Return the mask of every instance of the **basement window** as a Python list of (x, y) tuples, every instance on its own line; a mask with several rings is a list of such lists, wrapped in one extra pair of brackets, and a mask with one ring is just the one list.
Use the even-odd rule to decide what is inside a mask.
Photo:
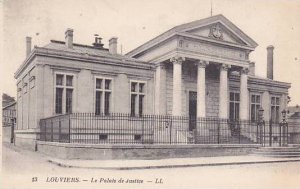
[(107, 140), (108, 139), (108, 135), (106, 134), (100, 134), (99, 136), (99, 140)]
[(134, 140), (141, 140), (141, 135), (134, 135)]

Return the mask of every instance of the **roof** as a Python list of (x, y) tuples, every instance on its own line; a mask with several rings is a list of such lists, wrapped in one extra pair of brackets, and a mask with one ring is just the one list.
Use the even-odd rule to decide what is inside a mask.
[(14, 105), (18, 102), (15, 101), (13, 102), (12, 102), (9, 104), (1, 108), (4, 109), (5, 109)]
[(97, 48), (93, 46), (85, 45), (81, 44), (73, 43), (73, 48), (68, 48), (65, 44), (65, 42), (56, 40), (50, 40), (50, 43), (44, 46), (43, 48), (58, 50), (62, 51), (71, 52), (75, 53), (92, 55), (99, 56), (107, 56), (121, 58), (125, 58), (128, 60), (136, 61), (136, 59), (130, 58), (126, 56), (118, 54), (113, 55), (110, 53), (109, 53), (108, 49), (104, 48)]
[(112, 54), (105, 48), (97, 48), (97, 47), (73, 43), (73, 48), (68, 48), (63, 41), (51, 40), (49, 44), (48, 44), (43, 47), (39, 47), (35, 46), (34, 48), (22, 64), (15, 73), (15, 77), (16, 79), (19, 75), (28, 65), (36, 55), (45, 55), (47, 56), (52, 55), (56, 55), (60, 57), (73, 57), (80, 58), (86, 60), (92, 60), (90, 59), (96, 60), (96, 59), (100, 61), (105, 59), (110, 62), (122, 62), (122, 65), (135, 66), (139, 65), (142, 66), (153, 66), (151, 62), (147, 62), (133, 58), (128, 57), (124, 55), (116, 54)]
[(177, 33), (178, 32), (182, 32), (190, 29), (194, 29), (195, 27), (207, 24), (211, 24), (211, 23), (219, 21), (222, 22), (229, 27), (242, 38), (253, 48), (257, 47), (259, 45), (241, 30), (236, 26), (229, 20), (221, 14), (220, 14), (218, 15), (217, 15), (187, 23), (176, 26), (169, 30), (156, 37), (136, 48), (126, 54), (128, 56), (132, 57), (137, 54), (151, 47), (157, 43), (158, 42), (163, 41), (168, 38)]

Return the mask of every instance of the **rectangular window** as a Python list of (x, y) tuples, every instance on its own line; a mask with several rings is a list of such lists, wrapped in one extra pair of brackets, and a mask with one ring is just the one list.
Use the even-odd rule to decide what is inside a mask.
[(271, 119), (272, 123), (279, 123), (280, 109), (280, 98), (278, 97), (271, 97)]
[(134, 116), (135, 114), (135, 108), (136, 96), (137, 95), (133, 94), (131, 96), (131, 115)]
[(102, 92), (100, 91), (96, 91), (96, 95), (95, 106), (96, 104), (95, 111), (96, 115), (100, 115), (101, 111), (101, 104)]
[(57, 114), (61, 114), (62, 112), (62, 105), (63, 89), (61, 88), (56, 88), (56, 98), (55, 107), (55, 111)]
[(96, 78), (96, 86), (95, 105), (95, 114), (97, 115), (101, 115), (99, 114), (104, 113), (105, 115), (109, 115), (110, 111), (111, 101), (112, 85), (112, 81), (111, 79), (103, 78)]
[(258, 119), (258, 111), (261, 106), (261, 96), (258, 94), (253, 94), (251, 95), (250, 108), (250, 117), (251, 121), (257, 121)]
[(67, 75), (66, 78), (66, 86), (73, 86), (73, 76), (69, 75)]
[(63, 81), (64, 75), (58, 74), (56, 76), (56, 85), (62, 86), (63, 85)]
[(105, 104), (104, 111), (105, 115), (108, 115), (110, 111), (109, 109), (110, 105), (109, 103), (110, 101), (110, 92), (105, 92), (105, 102), (104, 100)]
[(137, 115), (142, 116), (144, 112), (144, 107), (145, 89), (145, 82), (132, 81), (130, 87), (131, 85), (131, 90), (130, 88), (131, 94), (131, 111), (130, 111), (132, 116), (133, 116)]
[(240, 95), (238, 92), (230, 92), (230, 97), (229, 101), (230, 99), (229, 106), (229, 119), (232, 120), (239, 120), (239, 117)]
[(68, 113), (72, 113), (72, 99), (73, 89), (66, 89), (66, 111), (67, 115)]
[(56, 74), (55, 81), (56, 86), (55, 92), (56, 90), (55, 101), (55, 113), (57, 114), (68, 113), (66, 114), (72, 113), (73, 97), (73, 93), (74, 89), (73, 84), (73, 75), (63, 74)]

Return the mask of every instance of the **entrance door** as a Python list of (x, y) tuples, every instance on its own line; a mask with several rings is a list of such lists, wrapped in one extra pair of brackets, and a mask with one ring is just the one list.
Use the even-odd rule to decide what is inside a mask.
[(191, 131), (195, 129), (196, 127), (197, 110), (197, 92), (190, 91), (189, 94), (189, 130)]

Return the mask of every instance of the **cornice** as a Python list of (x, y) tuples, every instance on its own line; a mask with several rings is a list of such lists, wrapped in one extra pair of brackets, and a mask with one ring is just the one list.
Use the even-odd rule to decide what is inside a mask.
[(145, 62), (122, 56), (123, 57), (114, 57), (109, 55), (107, 56), (100, 56), (81, 53), (72, 52), (59, 50), (45, 48), (43, 47), (35, 47), (29, 56), (25, 60), (16, 72), (15, 74), (15, 78), (19, 77), (20, 73), (25, 69), (36, 56), (43, 56), (63, 59), (74, 60), (93, 63), (98, 63), (117, 66), (134, 68), (152, 70), (156, 65), (150, 62)]
[(252, 76), (248, 76), (248, 83), (253, 84), (265, 85), (266, 86), (277, 87), (289, 89), (291, 87), (291, 83), (283, 82), (272, 80), (261, 78), (254, 77)]

